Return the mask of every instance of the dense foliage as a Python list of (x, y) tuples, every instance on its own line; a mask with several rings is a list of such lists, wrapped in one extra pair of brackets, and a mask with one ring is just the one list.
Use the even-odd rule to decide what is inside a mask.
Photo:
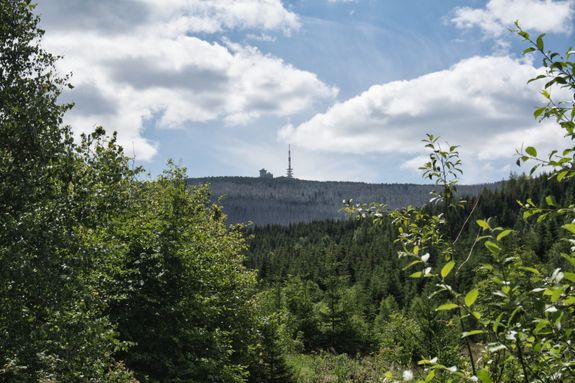
[[(523, 218), (527, 220), (535, 218), (538, 223), (555, 224), (558, 236), (554, 254), (550, 251), (543, 254), (547, 258), (556, 254), (555, 265), (537, 258), (520, 231), (500, 226), (491, 219), (479, 219), (475, 221), (481, 231), (470, 245), (467, 257), (458, 257), (455, 252), (459, 236), (453, 238), (449, 228), (453, 212), (462, 206), (463, 202), (454, 197), (460, 163), (456, 146), (442, 146), (435, 137), (428, 135), (425, 143), (431, 152), (429, 161), (423, 167), (424, 174), (444, 188), (436, 198), (441, 213), (410, 208), (393, 211), (389, 215), (398, 231), (399, 256), (411, 262), (405, 268), (416, 268), (410, 277), (432, 281), (434, 285), (433, 295), (441, 301), (434, 310), (445, 314), (450, 323), (458, 323), (461, 338), (465, 344), (465, 359), (456, 364), (436, 353), (418, 363), (424, 367), (418, 382), (440, 381), (480, 381), (484, 383), (513, 381), (530, 382), (562, 382), (575, 380), (575, 351), (572, 346), (575, 303), (575, 206), (572, 202), (572, 195), (560, 203), (554, 195), (548, 194), (536, 202), (533, 198), (518, 202), (522, 208)], [(549, 173), (547, 177), (563, 185), (575, 176), (575, 100), (575, 63), (570, 49), (564, 55), (545, 49), (544, 34), (533, 39), (517, 24), (517, 33), (530, 44), (523, 54), (536, 52), (541, 56), (545, 72), (530, 81), (546, 80), (542, 93), (548, 103), (534, 112), (536, 118), (554, 120), (565, 135), (568, 147), (540, 156), (536, 148), (528, 147), (518, 152), (518, 163), (533, 161), (531, 174), (544, 167)], [(487, 253), (474, 270), (478, 276), (468, 288), (457, 284), (462, 278), (458, 273), (469, 260), (477, 257), (474, 250), (476, 244), (482, 244)], [(355, 211), (361, 215), (375, 216), (381, 212), (358, 207)], [(561, 88), (567, 99), (554, 99), (551, 94)]]
[(242, 265), (245, 244), (239, 231), (227, 227), (219, 207), (211, 204), (206, 187), (187, 188), (184, 171), (172, 167), (156, 181), (138, 177), (139, 169), (133, 169), (113, 136), (108, 137), (101, 127), (75, 141), (70, 128), (62, 124), (63, 115), (72, 106), (58, 104), (58, 97), (68, 82), (54, 71), (56, 57), (44, 51), (40, 45), (42, 34), (30, 0), (1, 0), (0, 6), (0, 222), (0, 380), (8, 382), (165, 382), (245, 382), (251, 371), (267, 371), (259, 354), (271, 351), (258, 331), (253, 299), (254, 275)]
[[(318, 222), (256, 228), (246, 231), (242, 226), (228, 226), (221, 207), (211, 202), (207, 186), (190, 186), (184, 171), (172, 165), (158, 179), (149, 179), (132, 166), (114, 137), (99, 128), (74, 140), (71, 128), (62, 124), (64, 113), (73, 106), (57, 102), (69, 79), (54, 71), (57, 58), (40, 47), (42, 34), (30, 0), (0, 0), (0, 263), (0, 381), (13, 382), (177, 382), (252, 383), (409, 381), (566, 382), (575, 380), (575, 352), (573, 348), (575, 297), (575, 146), (541, 156), (533, 146), (518, 153), (518, 162), (535, 161), (532, 174), (541, 167), (547, 172), (538, 177), (514, 176), (503, 184), (462, 200), (457, 180), (462, 168), (457, 147), (444, 144), (431, 134), (424, 140), (431, 157), (421, 170), (437, 186), (431, 204), (390, 211), (382, 204), (348, 204), (346, 210), (360, 220)], [(531, 44), (524, 53), (539, 52), (547, 71), (534, 80), (547, 80), (542, 93), (549, 103), (533, 112), (537, 119), (554, 119), (572, 144), (575, 137), (575, 108), (573, 100), (554, 100), (550, 92), (562, 86), (572, 98), (575, 88), (575, 65), (572, 50), (563, 55), (545, 50), (543, 35), (533, 39), (518, 26), (517, 33)]]
[[(258, 270), (262, 288), (273, 310), (283, 311), (288, 324), (288, 335), (305, 351), (333, 350), (353, 355), (386, 350), (395, 345), (401, 345), (406, 351), (385, 352), (394, 362), (408, 364), (428, 355), (430, 348), (441, 349), (445, 341), (459, 343), (439, 325), (434, 330), (435, 306), (426, 299), (434, 285), (427, 280), (409, 281), (410, 270), (402, 270), (405, 265), (397, 256), (399, 247), (393, 242), (397, 234), (390, 219), (383, 218), (376, 224), (370, 220), (321, 221), (283, 226), (256, 227), (250, 230), (250, 248), (246, 262), (247, 266)], [(464, 208), (452, 212), (448, 231), (459, 238), (454, 250), (456, 259), (465, 259), (480, 230), (474, 225), (463, 225), (467, 217), (471, 221), (490, 215), (493, 223), (515, 228), (522, 236), (521, 244), (538, 263), (554, 269), (561, 261), (560, 252), (566, 245), (558, 241), (560, 224), (556, 219), (532, 224), (524, 222), (518, 200), (524, 200), (532, 196), (553, 196), (558, 203), (568, 203), (575, 197), (575, 181), (559, 183), (544, 176), (533, 178), (513, 176), (496, 190), (484, 189), (478, 197), (470, 197)], [(474, 256), (457, 272), (462, 277), (453, 283), (457, 286), (468, 287), (475, 278), (481, 278), (473, 270), (489, 256), (487, 251), (477, 247)], [(441, 212), (441, 207), (427, 206), (428, 212)], [(437, 265), (440, 259), (429, 259), (429, 265)], [(398, 331), (393, 326), (406, 330), (406, 326), (412, 326), (412, 330)], [(333, 329), (331, 324), (334, 317), (339, 318)], [(334, 329), (341, 333), (331, 338)], [(400, 343), (396, 337), (404, 337)]]
[(42, 49), (37, 42), (42, 33), (37, 27), (37, 18), (32, 14), (30, 2), (5, 0), (0, 3), (0, 136), (0, 290), (0, 374), (14, 381), (37, 381), (55, 379), (102, 381), (111, 381), (117, 369), (111, 355), (121, 346), (115, 340), (114, 326), (104, 313), (109, 302), (115, 295), (106, 277), (113, 273), (119, 257), (119, 250), (109, 230), (123, 211), (131, 172), (113, 138), (104, 143), (101, 130), (83, 138), (80, 144), (74, 144), (70, 129), (62, 125), (62, 116), (69, 106), (57, 104), (57, 99), (67, 79), (58, 76), (54, 69), (55, 57)]
[(183, 171), (173, 168), (155, 181), (146, 182), (134, 192), (134, 205), (123, 224), (121, 235), (124, 246), (125, 276), (119, 281), (125, 296), (111, 307), (110, 316), (118, 328), (121, 340), (134, 345), (120, 355), (127, 367), (134, 370), (141, 381), (243, 382), (250, 360), (249, 345), (253, 342), (254, 330), (250, 299), (255, 280), (252, 274), (246, 272), (242, 264), (244, 243), (239, 231), (227, 229), (217, 206), (210, 206), (206, 187), (187, 189)]

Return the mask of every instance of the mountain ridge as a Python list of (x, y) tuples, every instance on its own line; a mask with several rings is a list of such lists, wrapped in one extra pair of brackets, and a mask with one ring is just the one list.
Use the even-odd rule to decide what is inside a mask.
[[(226, 176), (188, 178), (188, 185), (209, 184), (212, 200), (221, 203), (230, 223), (244, 223), (251, 222), (257, 226), (276, 224), (282, 225), (326, 219), (344, 219), (346, 215), (339, 210), (343, 207), (343, 200), (352, 199), (356, 203), (377, 202), (384, 203), (393, 209), (409, 205), (420, 206), (429, 200), (430, 192), (436, 187), (433, 185), (404, 183), (383, 183), (379, 184), (347, 181), (316, 181), (282, 177), (273, 178)], [(459, 195), (477, 195), (482, 188), (495, 189), (504, 181), (494, 183), (473, 185), (459, 185)]]

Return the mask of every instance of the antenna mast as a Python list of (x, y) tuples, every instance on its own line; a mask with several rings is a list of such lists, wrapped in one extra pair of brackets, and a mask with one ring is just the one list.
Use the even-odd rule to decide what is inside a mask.
[(287, 178), (293, 178), (293, 170), (291, 164), (291, 145), (289, 145), (288, 148), (288, 165), (287, 174)]

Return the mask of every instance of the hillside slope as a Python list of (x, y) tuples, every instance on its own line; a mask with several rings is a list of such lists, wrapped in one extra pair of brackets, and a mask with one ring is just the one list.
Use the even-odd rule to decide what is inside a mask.
[[(345, 217), (340, 211), (343, 199), (352, 199), (356, 202), (383, 202), (391, 208), (399, 208), (410, 204), (419, 206), (428, 201), (433, 185), (399, 184), (372, 184), (356, 182), (326, 182), (291, 179), (281, 177), (272, 179), (245, 177), (210, 177), (206, 178), (188, 178), (189, 185), (194, 185), (208, 183), (214, 200), (220, 199), (230, 223), (241, 223), (250, 221), (257, 225), (286, 224), (326, 219), (340, 219)], [(462, 195), (475, 195), (483, 188), (496, 189), (499, 183), (480, 185), (461, 185), (459, 190)]]

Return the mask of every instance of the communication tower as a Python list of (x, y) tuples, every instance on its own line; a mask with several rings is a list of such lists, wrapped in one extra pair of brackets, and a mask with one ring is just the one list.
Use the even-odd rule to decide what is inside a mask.
[(288, 163), (287, 174), (287, 178), (293, 178), (293, 170), (291, 164), (291, 145), (289, 145), (288, 148)]

